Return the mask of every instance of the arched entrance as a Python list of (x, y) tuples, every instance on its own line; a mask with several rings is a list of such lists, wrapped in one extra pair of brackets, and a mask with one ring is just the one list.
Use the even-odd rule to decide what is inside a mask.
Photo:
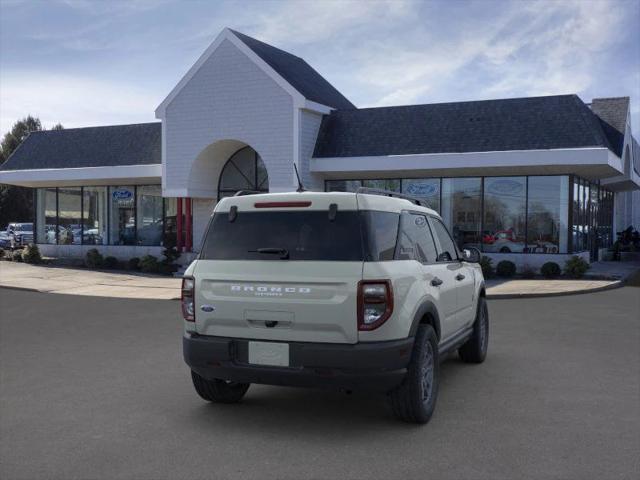
[(247, 190), (259, 192), (269, 192), (269, 187), (268, 176), (266, 168), (262, 160), (256, 151), (249, 146), (245, 146), (233, 154), (227, 161), (223, 167), (219, 177), (218, 188), (218, 200), (228, 196), (232, 196), (238, 191), (243, 190)]

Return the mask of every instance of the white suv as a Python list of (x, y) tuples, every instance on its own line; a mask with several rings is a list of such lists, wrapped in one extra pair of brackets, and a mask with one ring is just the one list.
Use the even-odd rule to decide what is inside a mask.
[(184, 359), (191, 369), (195, 389), (203, 399), (227, 404), (241, 400), (251, 383), (292, 386), (329, 387), (347, 390), (366, 389), (387, 393), (395, 414), (404, 421), (426, 423), (434, 411), (439, 385), (439, 360), (447, 353), (457, 349), (464, 362), (481, 363), (485, 358), (488, 340), (488, 313), (479, 252), (475, 249), (459, 251), (437, 213), (423, 206), (418, 200), (388, 192), (360, 189), (358, 193), (316, 192), (245, 195), (224, 198), (216, 206), (203, 241), (201, 252), (185, 273), (182, 290), (182, 309), (185, 322)]

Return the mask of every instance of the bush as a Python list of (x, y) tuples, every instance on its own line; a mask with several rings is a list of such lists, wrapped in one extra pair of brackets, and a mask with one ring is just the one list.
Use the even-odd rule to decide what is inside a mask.
[(569, 276), (576, 278), (581, 278), (586, 272), (590, 267), (589, 263), (581, 257), (577, 256), (574, 256), (565, 262), (565, 273)]
[(492, 277), (494, 273), (494, 269), (492, 265), (492, 259), (486, 256), (483, 256), (480, 261), (480, 264), (484, 278), (490, 278)]
[(85, 263), (88, 268), (101, 268), (104, 262), (103, 257), (97, 249), (93, 248), (93, 249), (88, 250), (86, 256)]
[(139, 270), (140, 266), (140, 260), (138, 257), (134, 257), (129, 259), (127, 265), (129, 270)]
[(119, 263), (116, 257), (110, 256), (108, 256), (104, 259), (103, 263), (103, 267), (107, 269), (117, 269), (119, 265)]
[(11, 260), (15, 262), (23, 262), (22, 253), (21, 251), (17, 250), (15, 251), (13, 251), (10, 255)]
[(156, 257), (152, 255), (146, 255), (141, 258), (140, 263), (140, 268), (142, 272), (149, 273), (157, 273), (159, 269), (159, 265), (158, 261)]
[(178, 270), (178, 266), (176, 265), (170, 264), (163, 262), (162, 262), (158, 264), (158, 272), (164, 275), (171, 275)]
[(24, 249), (22, 253), (22, 260), (27, 263), (33, 264), (37, 264), (42, 263), (42, 258), (37, 245), (33, 244), (28, 244)]
[(534, 268), (527, 264), (525, 264), (522, 269), (521, 272), (521, 276), (526, 279), (530, 279), (534, 278), (536, 274), (536, 270)]
[(4, 258), (5, 254), (5, 253), (4, 249), (0, 248), (0, 259)]
[(501, 260), (497, 265), (496, 271), (498, 276), (507, 278), (515, 276), (516, 270), (516, 266), (513, 262), (506, 260)]
[(546, 278), (555, 278), (561, 275), (561, 271), (560, 266), (554, 262), (546, 262), (541, 268), (542, 275)]
[(173, 264), (181, 255), (182, 254), (178, 251), (176, 247), (166, 247), (168, 248), (164, 248), (162, 253), (164, 257), (162, 261), (166, 264)]

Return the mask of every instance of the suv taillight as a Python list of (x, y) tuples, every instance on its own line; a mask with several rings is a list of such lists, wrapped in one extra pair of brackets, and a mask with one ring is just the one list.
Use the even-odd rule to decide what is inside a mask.
[(181, 300), (182, 312), (184, 320), (194, 322), (195, 320), (195, 308), (194, 304), (195, 290), (195, 282), (194, 278), (190, 277), (184, 277), (182, 280), (181, 296)]
[(391, 315), (393, 310), (393, 295), (391, 282), (388, 280), (365, 280), (358, 283), (358, 329), (362, 331), (374, 330), (384, 323)]

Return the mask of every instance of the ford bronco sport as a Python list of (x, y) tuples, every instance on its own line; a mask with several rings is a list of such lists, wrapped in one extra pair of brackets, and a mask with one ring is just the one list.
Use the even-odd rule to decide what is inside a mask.
[(330, 387), (347, 390), (366, 389), (387, 393), (395, 415), (404, 421), (426, 423), (435, 409), (439, 382), (439, 360), (456, 349), (464, 362), (479, 363), (486, 357), (488, 338), (488, 313), (478, 251), (474, 249), (459, 251), (438, 214), (414, 199), (389, 192), (360, 189), (357, 193), (323, 192), (241, 195), (223, 198), (214, 209), (199, 256), (186, 270), (182, 286), (182, 310), (185, 328), (183, 340), (184, 360), (189, 365), (195, 390), (205, 400), (223, 403), (238, 402), (252, 383), (289, 386)]

